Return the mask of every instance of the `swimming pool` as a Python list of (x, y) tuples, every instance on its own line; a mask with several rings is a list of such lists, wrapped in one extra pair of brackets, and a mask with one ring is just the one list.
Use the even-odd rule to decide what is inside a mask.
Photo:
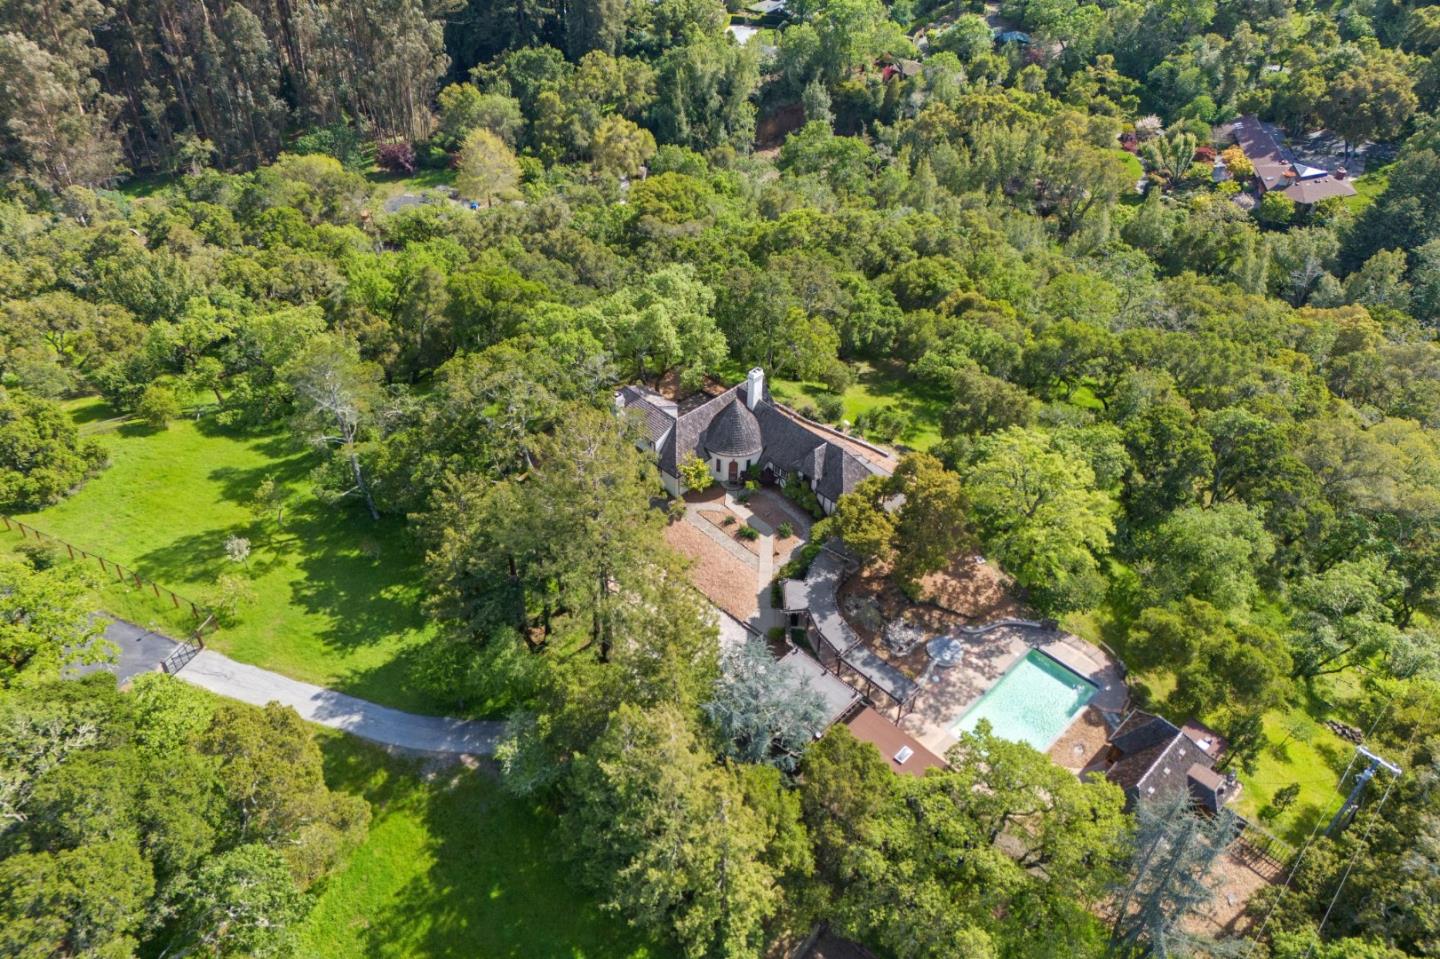
[(953, 735), (973, 731), (981, 719), (989, 720), (994, 734), (1000, 738), (1028, 743), (1038, 750), (1045, 751), (1054, 743), (1096, 693), (1095, 685), (1042, 652), (1032, 649), (1000, 678), (951, 728)]

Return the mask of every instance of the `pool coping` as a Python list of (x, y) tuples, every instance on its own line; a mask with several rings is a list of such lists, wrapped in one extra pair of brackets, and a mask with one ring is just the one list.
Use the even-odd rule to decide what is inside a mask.
[(1025, 653), (1017, 658), (1004, 671), (999, 678), (978, 696), (949, 724), (948, 731), (958, 741), (960, 737), (958, 726), (975, 710), (1033, 655), (1044, 658), (1091, 688), (1092, 692), (1082, 701), (1050, 740), (1042, 746), (1030, 745), (1045, 754), (1061, 739), (1076, 720), (1101, 692), (1101, 686), (1082, 673), (1040, 647), (1030, 647)]
[[(1016, 624), (981, 636), (959, 636), (967, 644), (967, 655), (962, 664), (953, 668), (974, 675), (977, 669), (970, 661), (972, 654), (984, 650), (990, 652), (993, 675), (972, 695), (944, 706), (944, 718), (934, 715), (944, 702), (936, 694), (945, 690), (944, 677), (939, 676), (922, 688), (917, 699), (917, 708), (903, 719), (899, 725), (929, 749), (942, 756), (959, 740), (949, 730), (1031, 649), (1038, 650), (1095, 686), (1098, 692), (1086, 704), (1104, 713), (1123, 714), (1131, 699), (1125, 682), (1123, 666), (1108, 652), (1070, 633)], [(1085, 710), (1081, 710), (1059, 735), (1063, 735)], [(993, 656), (996, 646), (1008, 648), (1001, 656)]]

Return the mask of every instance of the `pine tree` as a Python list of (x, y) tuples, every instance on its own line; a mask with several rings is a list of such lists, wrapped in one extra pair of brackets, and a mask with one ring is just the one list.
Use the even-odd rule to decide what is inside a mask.
[(1148, 954), (1161, 959), (1188, 955), (1197, 938), (1182, 929), (1183, 921), (1211, 900), (1214, 869), (1237, 833), (1237, 818), (1227, 809), (1212, 818), (1195, 811), (1189, 793), (1181, 788), (1142, 798), (1135, 808), (1136, 825), (1129, 879), (1120, 891), (1107, 956), (1126, 958)]

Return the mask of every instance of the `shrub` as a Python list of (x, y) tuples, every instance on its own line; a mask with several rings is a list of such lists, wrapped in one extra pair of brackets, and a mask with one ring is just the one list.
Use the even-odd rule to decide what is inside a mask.
[(754, 541), (758, 539), (760, 535), (759, 531), (752, 527), (747, 525), (739, 528), (736, 533), (738, 538), (748, 541)]
[(24, 541), (13, 548), (35, 571), (42, 571), (55, 567), (61, 560), (63, 555), (59, 546), (51, 542), (35, 541)]
[(346, 169), (355, 170), (363, 169), (368, 163), (364, 142), (359, 131), (349, 124), (342, 122), (328, 127), (317, 129), (298, 137), (290, 151), (300, 155), (315, 154), (328, 155), (339, 161)]
[(386, 173), (407, 175), (414, 173), (417, 167), (415, 151), (410, 143), (402, 141), (376, 144), (376, 165)]
[(781, 539), (788, 539), (794, 535), (794, 530), (792, 524), (788, 522), (782, 522), (777, 528), (777, 533)]
[(804, 579), (808, 572), (810, 566), (821, 549), (821, 544), (817, 541), (811, 541), (793, 554), (791, 560), (782, 567), (778, 574), (778, 579)]
[(825, 370), (820, 376), (820, 380), (827, 389), (835, 394), (841, 394), (853, 384), (855, 378), (851, 368), (842, 362), (837, 361), (827, 366)]
[(712, 476), (706, 463), (692, 452), (679, 462), (678, 471), (679, 475), (686, 489), (693, 491), (701, 491), (709, 487), (713, 481)]
[(181, 407), (173, 391), (165, 386), (156, 384), (145, 388), (135, 408), (135, 415), (152, 428), (159, 429), (167, 428), (170, 421), (181, 415)]
[(782, 485), (782, 492), (790, 499), (817, 519), (823, 518), (824, 512), (820, 505), (816, 494), (794, 474), (790, 474)]
[(857, 419), (857, 426), (863, 434), (872, 439), (882, 442), (892, 442), (900, 437), (910, 424), (909, 417), (895, 407), (878, 407)]
[(840, 394), (826, 393), (817, 397), (818, 420), (830, 423), (837, 423), (844, 417), (844, 403)]
[(674, 522), (683, 519), (686, 513), (686, 504), (684, 500), (677, 497), (669, 502), (667, 509), (667, 521)]
[(727, 527), (733, 525), (737, 522), (736, 517), (732, 515), (727, 515), (722, 518), (722, 525)]
[(209, 605), (218, 622), (224, 626), (232, 626), (239, 622), (242, 609), (254, 603), (257, 597), (255, 592), (249, 581), (240, 575), (224, 574), (217, 578), (214, 588), (211, 593)]

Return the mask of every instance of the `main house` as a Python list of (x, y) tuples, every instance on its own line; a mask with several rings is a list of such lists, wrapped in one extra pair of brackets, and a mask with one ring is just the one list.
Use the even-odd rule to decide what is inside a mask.
[(827, 514), (839, 498), (871, 475), (889, 476), (894, 466), (883, 451), (814, 423), (774, 401), (767, 390), (763, 369), (752, 369), (745, 380), (714, 396), (702, 395), (679, 403), (641, 385), (628, 385), (615, 392), (616, 409), (637, 418), (641, 427), (640, 447), (655, 453), (664, 486), (673, 496), (683, 493), (679, 467), (691, 454), (705, 462), (714, 480), (731, 485), (742, 482), (751, 468), (756, 468), (765, 482), (781, 482), (792, 476), (810, 487)]

